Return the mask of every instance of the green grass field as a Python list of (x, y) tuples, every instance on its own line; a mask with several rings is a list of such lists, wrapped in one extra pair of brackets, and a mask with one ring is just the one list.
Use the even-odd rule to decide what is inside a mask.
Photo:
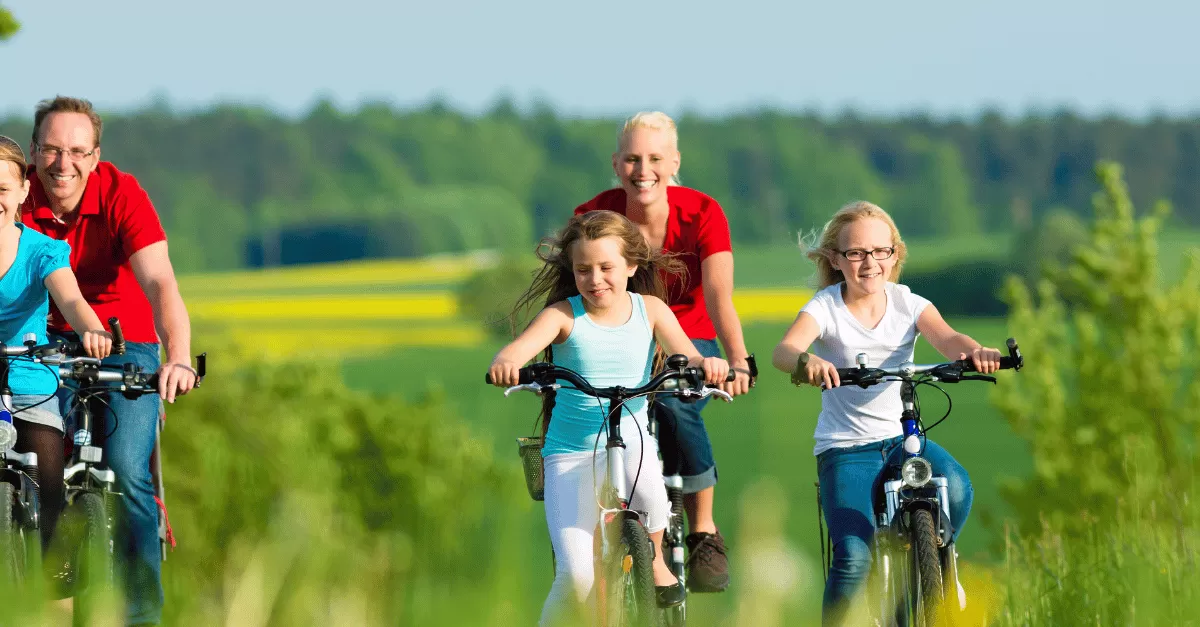
[[(509, 479), (518, 493), (524, 493), (514, 439), (531, 431), (539, 399), (526, 395), (505, 399), (499, 389), (482, 384), (483, 373), (500, 343), (482, 333), (477, 323), (458, 317), (451, 291), (479, 262), (452, 259), (334, 264), (314, 267), (185, 277), (180, 281), (197, 325), (196, 346), (202, 349), (207, 338), (231, 337), (272, 357), (325, 358), (341, 361), (344, 380), (356, 389), (418, 401), (427, 398), (446, 402), (510, 469)], [(716, 517), (728, 540), (735, 584), (729, 594), (693, 596), (692, 625), (730, 625), (744, 617), (750, 581), (783, 579), (785, 624), (813, 624), (819, 613), (821, 583), (812, 434), (820, 403), (816, 390), (792, 388), (785, 375), (770, 368), (770, 354), (791, 318), (770, 311), (745, 326), (748, 347), (759, 355), (763, 371), (758, 388), (730, 405), (714, 402), (705, 414), (720, 470)], [(946, 386), (954, 400), (954, 414), (931, 434), (970, 471), (975, 491), (975, 506), (959, 547), (965, 561), (983, 570), (997, 566), (1003, 557), (1003, 526), (1007, 510), (998, 489), (1008, 479), (1025, 475), (1031, 466), (1028, 450), (989, 403), (989, 386), (981, 384)], [(522, 498), (489, 515), (487, 541), (474, 540), (464, 549), (479, 556), (477, 572), (454, 574), (452, 586), (468, 586), (489, 597), (480, 603), (501, 613), (486, 620), (488, 624), (528, 624), (534, 621), (553, 575), (541, 504)], [(792, 299), (807, 285), (813, 269), (793, 246), (738, 249), (737, 282), (740, 290), (784, 290)], [(980, 239), (910, 242), (910, 268), (927, 268), (964, 259), (1004, 259), (1010, 254), (1011, 238), (992, 236)], [(753, 548), (763, 518), (780, 518), (779, 542), (796, 556), (794, 575), (787, 575), (788, 565), (756, 563)], [(1165, 278), (1179, 275), (1186, 252), (1200, 240), (1194, 232), (1164, 233), (1161, 246)], [(1013, 331), (1000, 319), (952, 319), (951, 324), (985, 344), (999, 347)], [(928, 423), (942, 414), (947, 402), (934, 390), (922, 390), (923, 411)], [(938, 359), (924, 341), (918, 345), (917, 362)]]

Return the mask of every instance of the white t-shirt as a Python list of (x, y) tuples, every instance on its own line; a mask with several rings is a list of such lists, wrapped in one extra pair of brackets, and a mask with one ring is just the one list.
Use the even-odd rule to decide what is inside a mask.
[[(887, 301), (885, 313), (875, 329), (868, 329), (850, 313), (843, 300), (841, 283), (819, 290), (802, 309), (816, 320), (821, 333), (808, 350), (839, 368), (856, 367), (856, 354), (865, 353), (868, 358), (867, 367), (895, 367), (913, 359), (915, 343), (919, 334), (916, 327), (917, 320), (929, 301), (911, 292), (907, 286), (888, 282), (885, 286)], [(888, 382), (865, 388), (846, 384), (822, 393), (822, 409), (816, 426), (814, 455), (831, 448), (854, 446), (878, 441), (903, 434), (900, 418), (902, 413), (899, 382)]]

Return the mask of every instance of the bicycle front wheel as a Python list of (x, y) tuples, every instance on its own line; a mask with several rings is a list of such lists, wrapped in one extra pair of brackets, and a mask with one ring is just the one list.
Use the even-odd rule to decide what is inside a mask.
[(0, 481), (0, 567), (4, 568), (1, 574), (6, 585), (20, 584), (25, 578), (25, 564), (23, 544), (20, 537), (19, 524), (14, 518), (14, 510), (17, 504), (14, 485)]
[(606, 627), (659, 627), (661, 613), (656, 605), (652, 566), (652, 545), (645, 528), (635, 519), (625, 518), (607, 525), (604, 532), (609, 535), (611, 554), (603, 563), (597, 588), (597, 603), (601, 619), (600, 624)]
[(112, 521), (108, 508), (102, 495), (95, 492), (83, 492), (76, 497), (73, 506), (83, 525), (82, 535), (77, 540), (78, 546), (74, 563), (77, 569), (76, 577), (74, 625), (80, 626), (92, 624), (91, 617), (99, 605), (111, 600), (111, 596), (114, 592)]
[(912, 552), (914, 571), (914, 597), (917, 619), (922, 620), (924, 625), (929, 626), (940, 624), (938, 619), (944, 597), (942, 569), (937, 547), (936, 530), (931, 513), (927, 510), (916, 510), (911, 513)]

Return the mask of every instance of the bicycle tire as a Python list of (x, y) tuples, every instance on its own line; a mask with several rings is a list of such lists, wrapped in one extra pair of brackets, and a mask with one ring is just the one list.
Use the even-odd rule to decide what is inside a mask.
[(660, 627), (661, 611), (656, 607), (652, 563), (652, 544), (645, 529), (636, 519), (623, 518), (605, 527), (613, 551), (610, 557), (604, 564), (597, 600), (603, 627)]
[(13, 516), (16, 505), (16, 491), (13, 485), (6, 482), (0, 481), (0, 537), (0, 563), (3, 569), (2, 574), (5, 585), (19, 584), (24, 578), (24, 560), (22, 543), (19, 538), (19, 524)]
[(940, 624), (939, 615), (944, 601), (942, 568), (937, 546), (936, 531), (931, 513), (927, 510), (919, 509), (911, 513), (911, 532), (914, 574), (914, 602), (915, 618), (927, 627)]
[(80, 627), (91, 624), (92, 615), (97, 605), (104, 603), (114, 590), (112, 519), (102, 495), (96, 492), (83, 492), (77, 496), (72, 505), (82, 518), (84, 528), (77, 547), (75, 563), (77, 567), (73, 625)]

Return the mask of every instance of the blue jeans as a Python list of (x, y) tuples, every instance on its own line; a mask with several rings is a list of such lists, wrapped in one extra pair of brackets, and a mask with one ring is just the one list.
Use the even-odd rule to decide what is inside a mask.
[[(663, 476), (680, 475), (683, 479), (683, 492), (688, 495), (716, 485), (717, 473), (711, 442), (700, 413), (708, 402), (708, 398), (693, 402), (684, 402), (672, 395), (656, 401), (652, 410), (658, 422), (658, 441), (663, 461)], [(693, 339), (693, 343), (702, 356), (709, 357), (720, 357), (718, 343), (713, 340)]]
[[(876, 528), (873, 503), (875, 486), (887, 464), (899, 464), (903, 456), (902, 435), (882, 441), (853, 447), (829, 449), (818, 455), (818, 469), (822, 512), (828, 525), (833, 555), (823, 601), (823, 625), (842, 625), (851, 602), (868, 577), (872, 560), (871, 549)], [(931, 440), (927, 440), (922, 454), (932, 465), (934, 474), (945, 476), (948, 483), (950, 521), (953, 527), (953, 537), (957, 538), (965, 523), (973, 500), (973, 490), (966, 470), (944, 449)]]
[[(116, 473), (116, 490), (122, 494), (114, 540), (115, 563), (124, 588), (127, 607), (127, 622), (131, 625), (160, 622), (164, 598), (161, 580), (161, 551), (158, 534), (159, 517), (150, 467), (161, 409), (161, 400), (157, 394), (143, 396), (136, 400), (128, 400), (118, 392), (99, 395), (108, 405), (93, 403), (96, 437), (104, 447), (106, 465)], [(145, 370), (154, 371), (160, 367), (159, 343), (128, 343), (124, 355), (105, 358), (104, 365), (132, 363)], [(68, 415), (75, 396), (70, 388), (61, 388), (58, 395), (64, 417)], [(69, 438), (74, 431), (73, 416), (67, 417)], [(79, 341), (73, 334), (56, 336), (68, 341)]]

